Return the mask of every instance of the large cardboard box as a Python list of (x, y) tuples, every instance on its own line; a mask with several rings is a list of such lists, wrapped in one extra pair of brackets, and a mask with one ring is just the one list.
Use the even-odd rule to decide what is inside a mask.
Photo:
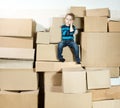
[(92, 16), (86, 16), (88, 17), (84, 17), (84, 31), (87, 32), (107, 32), (107, 24), (108, 20), (107, 22), (107, 17), (103, 17), (95, 16), (96, 17)]
[(108, 24), (109, 32), (120, 32), (120, 21), (109, 21)]
[(0, 36), (7, 36), (22, 37), (32, 37), (35, 32), (35, 22), (31, 19), (19, 19), (5, 18), (1, 18), (0, 21)]
[(30, 91), (16, 92), (4, 91), (0, 91), (0, 108), (38, 108), (38, 91)]
[(14, 60), (4, 59), (0, 59), (0, 69), (33, 69), (33, 59), (32, 61), (30, 60)]
[(76, 17), (84, 17), (86, 14), (86, 7), (81, 7), (77, 6), (79, 7), (75, 6), (76, 7), (73, 6), (71, 7), (70, 8), (70, 13), (71, 11), (74, 15), (75, 14)]
[[(52, 20), (52, 27), (60, 27), (64, 24), (65, 24), (64, 18), (62, 17), (53, 17)], [(75, 18), (74, 23), (73, 23), (77, 29), (83, 29), (83, 22), (82, 18), (76, 17)]]
[(37, 38), (36, 43), (39, 44), (49, 44), (50, 42), (50, 32), (37, 32)]
[(96, 9), (87, 9), (86, 12), (86, 16), (97, 16), (110, 17), (110, 12), (109, 8), (100, 8)]
[(62, 62), (64, 63), (60, 62), (48, 62), (36, 61), (36, 72), (56, 72), (61, 71), (62, 68), (67, 67), (81, 67), (81, 65), (79, 64), (74, 63), (76, 62)]
[(48, 44), (50, 45), (37, 44), (37, 51), (36, 60), (47, 61), (58, 61), (57, 56), (57, 44)]
[(92, 99), (93, 101), (104, 100), (116, 99), (120, 99), (120, 86), (112, 86), (111, 88), (105, 89), (89, 90), (91, 91), (88, 91), (92, 93)]
[(32, 50), (33, 46), (33, 38), (22, 38), (8, 37), (0, 37), (0, 47), (4, 47), (13, 48), (31, 48)]
[(92, 96), (91, 98), (91, 93), (79, 94), (67, 94), (55, 92), (50, 92), (52, 93), (47, 92), (46, 94), (45, 92), (45, 108), (91, 108), (92, 106), (92, 102), (91, 100)]
[[(57, 55), (58, 51), (57, 52), (58, 45), (56, 44), (50, 44), (46, 45), (44, 44), (45, 45), (41, 44), (37, 44), (37, 60), (46, 61), (58, 61)], [(70, 62), (74, 61), (73, 49), (72, 51), (72, 49), (68, 47), (64, 47), (63, 49), (63, 53), (62, 54), (65, 59), (65, 61)]]
[(34, 69), (0, 69), (0, 89), (3, 90), (19, 90), (17, 91), (24, 90), (37, 90), (38, 86), (37, 72), (36, 74), (33, 70)]
[(93, 102), (93, 108), (120, 108), (120, 100), (106, 100), (102, 101), (99, 101)]
[(82, 43), (81, 41), (82, 46), (81, 44), (82, 52), (82, 62), (81, 62), (83, 66), (89, 66), (93, 67), (98, 66), (102, 67), (105, 66), (103, 67), (109, 66), (107, 67), (112, 67), (116, 66), (114, 67), (120, 66), (120, 33), (87, 33), (83, 32), (82, 35), (81, 39)]
[(78, 68), (63, 68), (62, 71), (62, 77), (63, 91), (65, 93), (85, 93), (87, 89), (86, 86), (86, 71), (80, 67), (81, 68), (76, 67)]
[(110, 80), (110, 73), (108, 72), (111, 72), (107, 69), (102, 69), (104, 70), (100, 69), (102, 70), (98, 69), (96, 70), (86, 70), (87, 72), (87, 81), (88, 89), (95, 89), (106, 88), (110, 88), (111, 87)]
[(60, 71), (58, 72), (45, 72), (44, 75), (44, 83), (45, 93), (48, 92), (54, 92), (57, 87), (57, 91), (59, 87), (59, 91), (63, 91), (62, 84), (62, 72)]
[(24, 48), (10, 48), (0, 47), (0, 58), (2, 58), (6, 59), (4, 58), (9, 59), (19, 59), (30, 60), (34, 60), (34, 49)]

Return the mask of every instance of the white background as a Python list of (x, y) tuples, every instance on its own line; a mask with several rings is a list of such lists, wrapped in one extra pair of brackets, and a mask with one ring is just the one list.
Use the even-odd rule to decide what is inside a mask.
[(45, 28), (49, 28), (51, 24), (52, 17), (57, 17), (64, 16), (71, 6), (84, 6), (87, 8), (85, 9), (98, 8), (109, 8), (111, 12), (111, 17), (116, 17), (120, 18), (120, 0), (0, 0), (0, 18), (33, 18), (37, 23), (37, 31), (41, 31), (40, 30)]

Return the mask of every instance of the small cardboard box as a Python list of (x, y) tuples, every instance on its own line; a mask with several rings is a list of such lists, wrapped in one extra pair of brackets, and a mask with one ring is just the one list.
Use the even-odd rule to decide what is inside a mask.
[(45, 93), (45, 108), (91, 108), (92, 104), (92, 98), (91, 100), (92, 96), (91, 93), (77, 94), (66, 94), (59, 92), (49, 92)]
[(50, 42), (50, 32), (37, 32), (37, 38), (36, 43), (39, 44), (49, 44)]
[(0, 108), (38, 108), (38, 91), (37, 90), (35, 91), (30, 91), (16, 92), (4, 91), (0, 91)]
[(0, 69), (0, 89), (3, 90), (19, 90), (17, 91), (24, 90), (37, 90), (38, 88), (38, 83), (37, 74), (32, 70), (34, 69)]
[(87, 16), (89, 17), (84, 17), (84, 31), (87, 32), (107, 32), (107, 24), (108, 20), (107, 22), (107, 17), (91, 16)]
[(57, 56), (57, 44), (49, 44), (47, 45), (43, 44), (45, 45), (41, 44), (37, 44), (37, 51), (36, 60), (47, 61), (58, 61)]
[(5, 18), (0, 18), (0, 36), (6, 36), (21, 37), (32, 37), (35, 32), (36, 25), (34, 21), (31, 19), (19, 19)]
[(120, 108), (120, 100), (106, 100), (102, 101), (99, 101), (93, 102), (93, 108)]
[(72, 6), (71, 8), (70, 6), (70, 13), (71, 11), (74, 15), (75, 14), (76, 17), (84, 17), (86, 14), (86, 7), (78, 7), (80, 6), (76, 7)]
[(87, 88), (86, 87), (86, 71), (80, 67), (81, 68), (75, 67), (77, 68), (63, 68), (62, 71), (62, 77), (63, 91), (65, 93), (85, 93)]
[(0, 37), (0, 47), (14, 48), (28, 48), (32, 49), (33, 47), (33, 38), (22, 38), (8, 37)]
[(108, 24), (109, 32), (120, 32), (120, 21), (109, 21)]
[(95, 89), (106, 88), (110, 88), (111, 87), (110, 80), (110, 71), (107, 69), (98, 69), (94, 70), (86, 70), (87, 72), (87, 81), (88, 89)]
[(110, 17), (110, 12), (109, 8), (99, 8), (97, 9), (87, 9), (86, 12), (86, 16), (99, 16), (106, 17)]

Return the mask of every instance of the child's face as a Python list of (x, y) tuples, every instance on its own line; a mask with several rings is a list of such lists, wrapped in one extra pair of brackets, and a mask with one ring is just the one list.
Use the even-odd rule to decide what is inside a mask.
[(72, 16), (68, 15), (65, 17), (65, 24), (68, 26), (73, 23), (73, 19)]

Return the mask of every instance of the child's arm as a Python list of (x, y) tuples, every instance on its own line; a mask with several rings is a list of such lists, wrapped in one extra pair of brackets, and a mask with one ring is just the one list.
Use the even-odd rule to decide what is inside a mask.
[(73, 26), (73, 22), (71, 22), (70, 27), (70, 32), (73, 32), (74, 30)]

